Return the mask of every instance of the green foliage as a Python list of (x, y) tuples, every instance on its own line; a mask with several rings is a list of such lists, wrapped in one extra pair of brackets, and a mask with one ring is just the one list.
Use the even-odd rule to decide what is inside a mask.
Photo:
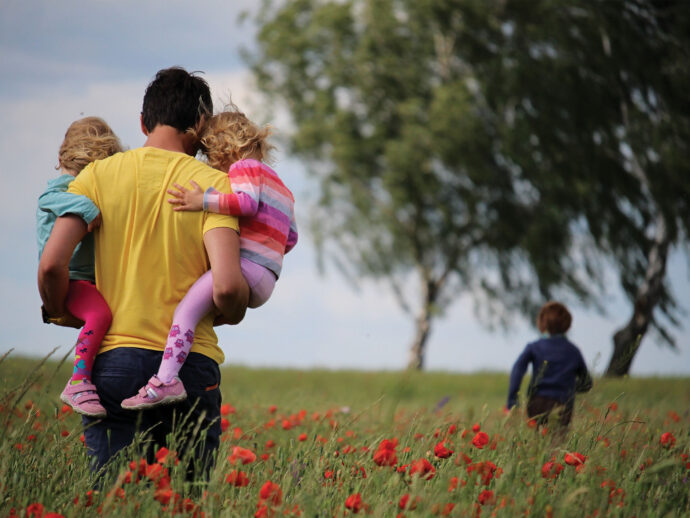
[[(389, 279), (404, 308), (410, 301), (401, 287), (412, 275), (419, 287), (418, 306), (429, 322), (432, 307), (441, 308), (460, 293), (472, 293), (491, 321), (515, 310), (531, 317), (545, 298), (557, 297), (595, 303), (601, 289), (603, 261), (611, 260), (620, 272), (622, 289), (633, 299), (644, 276), (659, 214), (666, 218), (671, 242), (685, 242), (688, 234), (690, 183), (687, 158), (690, 133), (688, 42), (690, 12), (685, 1), (580, 1), (302, 0), (275, 4), (267, 2), (258, 16), (258, 51), (249, 59), (262, 90), (288, 107), (295, 126), (290, 149), (308, 162), (322, 193), (312, 227), (323, 254), (329, 251), (351, 277), (368, 276)], [(674, 321), (674, 303), (668, 286), (663, 287), (658, 307)]]
[[(239, 517), (253, 516), (260, 501), (260, 490), (267, 480), (279, 485), (283, 497), (273, 510), (277, 516), (346, 516), (345, 499), (359, 492), (371, 516), (393, 516), (402, 511), (407, 517), (439, 515), (452, 503), (448, 516), (476, 516), (476, 508), (499, 517), (524, 514), (576, 517), (598, 513), (613, 516), (681, 516), (690, 511), (687, 488), (687, 457), (690, 440), (688, 415), (678, 415), (688, 406), (687, 379), (597, 379), (593, 390), (577, 400), (573, 425), (566, 435), (557, 435), (552, 428), (544, 435), (529, 427), (517, 411), (505, 417), (501, 411), (509, 379), (503, 374), (458, 375), (449, 373), (320, 371), (224, 368), (222, 389), (227, 423), (214, 471), (207, 484), (185, 482), (184, 470), (169, 459), (156, 467), (169, 484), (170, 494), (154, 473), (138, 474), (140, 463), (136, 444), (114, 463), (98, 491), (80, 437), (80, 419), (63, 409), (58, 396), (70, 368), (50, 361), (37, 369), (37, 361), (11, 357), (0, 364), (0, 420), (0, 516), (26, 516), (30, 505), (40, 504), (55, 516), (198, 516)], [(425, 480), (373, 462), (373, 453), (383, 439), (397, 438), (397, 467), (425, 458), (435, 467), (434, 478)], [(232, 463), (231, 458), (235, 446), (251, 450), (258, 458), (247, 464)], [(542, 478), (542, 465), (553, 458), (565, 468), (554, 480)], [(475, 423), (490, 436), (490, 444), (481, 450), (471, 444)], [(588, 457), (582, 470), (565, 464), (564, 454), (575, 451)], [(248, 486), (236, 487), (227, 482), (227, 475), (239, 469), (249, 478)], [(491, 461), (499, 470), (484, 484), (477, 465)], [(400, 511), (398, 504), (404, 493), (420, 500), (415, 510)], [(434, 455), (434, 447), (443, 439), (454, 454), (444, 459)], [(485, 489), (493, 492), (493, 498), (482, 506), (478, 502), (480, 492)], [(8, 396), (20, 385), (30, 388), (20, 400)], [(666, 447), (660, 444), (661, 434), (671, 432), (676, 442)]]

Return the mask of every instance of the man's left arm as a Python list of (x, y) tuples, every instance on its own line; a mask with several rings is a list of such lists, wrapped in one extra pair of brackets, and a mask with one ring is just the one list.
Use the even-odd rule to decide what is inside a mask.
[(87, 233), (87, 225), (81, 217), (70, 214), (57, 219), (50, 236), (44, 248), (38, 268), (38, 282), (39, 292), (45, 308), (45, 313), (58, 324), (73, 327), (81, 327), (82, 323), (68, 312), (65, 307), (65, 300), (69, 286), (69, 264), (75, 248)]

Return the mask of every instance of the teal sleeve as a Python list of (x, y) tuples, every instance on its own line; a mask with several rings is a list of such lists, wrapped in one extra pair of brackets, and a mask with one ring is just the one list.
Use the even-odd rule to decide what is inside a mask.
[(88, 224), (92, 222), (100, 213), (99, 209), (88, 197), (71, 193), (65, 191), (51, 190), (42, 194), (39, 198), (38, 205), (40, 210), (53, 213), (57, 218), (69, 214), (74, 214), (82, 218)]

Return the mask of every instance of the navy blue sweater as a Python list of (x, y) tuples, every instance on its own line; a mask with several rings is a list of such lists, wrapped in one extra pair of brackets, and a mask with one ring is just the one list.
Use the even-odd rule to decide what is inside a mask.
[(581, 353), (578, 348), (562, 335), (557, 335), (542, 338), (527, 345), (516, 361), (511, 372), (507, 405), (509, 409), (517, 404), (517, 395), (528, 364), (532, 364), (531, 379), (528, 394), (549, 397), (564, 403), (573, 398), (576, 391), (585, 391), (591, 389), (591, 379)]

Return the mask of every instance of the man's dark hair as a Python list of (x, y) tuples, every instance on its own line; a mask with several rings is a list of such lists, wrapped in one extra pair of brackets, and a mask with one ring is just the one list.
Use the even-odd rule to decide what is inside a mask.
[(171, 67), (158, 72), (147, 88), (143, 100), (142, 117), (145, 128), (150, 132), (159, 124), (171, 126), (182, 132), (195, 126), (203, 115), (210, 116), (213, 110), (210, 90), (206, 81), (180, 67)]

